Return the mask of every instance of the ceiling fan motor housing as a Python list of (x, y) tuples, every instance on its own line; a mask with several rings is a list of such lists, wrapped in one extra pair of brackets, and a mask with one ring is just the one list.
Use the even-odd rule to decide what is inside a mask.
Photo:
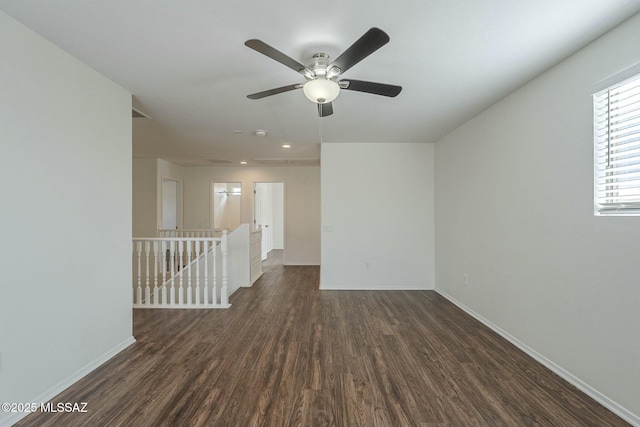
[(334, 66), (330, 68), (331, 59), (329, 55), (325, 53), (316, 53), (305, 65), (306, 69), (302, 70), (301, 73), (307, 80), (312, 80), (318, 77), (324, 77), (328, 79), (336, 79), (340, 74), (340, 69)]

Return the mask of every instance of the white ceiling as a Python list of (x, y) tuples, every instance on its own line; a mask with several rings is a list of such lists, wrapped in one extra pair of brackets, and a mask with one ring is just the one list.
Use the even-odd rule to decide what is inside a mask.
[[(287, 0), (108, 0), (0, 0), (1, 9), (133, 93), (135, 105), (152, 119), (134, 119), (134, 156), (155, 156), (183, 164), (208, 164), (207, 159), (229, 160), (234, 164), (259, 158), (318, 158), (321, 140), (327, 142), (432, 142), (640, 10), (640, 0), (414, 0), (409, 1), (365, 0), (306, 2)], [(298, 73), (244, 46), (244, 41), (256, 37), (304, 64), (314, 52), (325, 52), (335, 58), (374, 25), (388, 33), (392, 41), (346, 72), (343, 77), (404, 86), (396, 99), (344, 90), (333, 103), (334, 115), (320, 119), (315, 105), (306, 99), (301, 91), (292, 91), (260, 100), (248, 100), (247, 94), (304, 81)], [(256, 129), (266, 129), (267, 137), (256, 137)], [(293, 146), (289, 149), (280, 148), (285, 142)]]

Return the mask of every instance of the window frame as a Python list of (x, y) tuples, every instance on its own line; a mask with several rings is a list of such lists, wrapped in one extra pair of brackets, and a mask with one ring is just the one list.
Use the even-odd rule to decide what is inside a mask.
[[(594, 203), (594, 216), (640, 216), (640, 201), (624, 201), (625, 195), (611, 194), (612, 202), (608, 204), (602, 203), (604, 196), (603, 186), (610, 184), (609, 193), (616, 193), (628, 187), (620, 187), (626, 180), (619, 180), (623, 173), (618, 170), (612, 172), (613, 181), (609, 182), (603, 178), (606, 168), (612, 166), (612, 158), (614, 158), (611, 147), (615, 145), (610, 138), (613, 124), (611, 120), (615, 116), (611, 115), (611, 106), (625, 97), (620, 97), (612, 100), (611, 93), (625, 86), (632, 87), (636, 86), (640, 87), (640, 63), (601, 82), (593, 88), (592, 95), (593, 117), (593, 131), (594, 169), (593, 173)], [(640, 102), (634, 102), (630, 112), (639, 117), (631, 119), (634, 126), (640, 125)], [(624, 136), (618, 138), (631, 147), (631, 151), (640, 148), (640, 139), (635, 143), (635, 135), (629, 143)], [(632, 161), (631, 165), (636, 173), (640, 174), (640, 162)], [(640, 182), (632, 184), (629, 188), (640, 194)], [(600, 113), (604, 105), (606, 118), (602, 118)], [(607, 166), (603, 168), (602, 162), (607, 162)], [(602, 154), (603, 146), (607, 153)], [(640, 180), (639, 176), (631, 181)], [(618, 152), (618, 162), (620, 157), (620, 152)]]

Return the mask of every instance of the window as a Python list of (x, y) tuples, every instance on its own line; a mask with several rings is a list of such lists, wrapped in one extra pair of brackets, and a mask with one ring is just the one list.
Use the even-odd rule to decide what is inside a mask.
[(640, 215), (640, 75), (636, 75), (600, 90), (593, 95), (594, 109), (594, 160), (595, 164), (594, 173), (595, 215)]

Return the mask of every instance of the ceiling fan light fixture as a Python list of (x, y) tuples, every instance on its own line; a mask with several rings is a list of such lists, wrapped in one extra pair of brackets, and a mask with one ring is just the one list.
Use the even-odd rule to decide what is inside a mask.
[(329, 103), (336, 99), (340, 91), (340, 86), (335, 81), (324, 78), (315, 78), (317, 79), (306, 82), (303, 87), (303, 92), (308, 99), (315, 103), (322, 104)]

